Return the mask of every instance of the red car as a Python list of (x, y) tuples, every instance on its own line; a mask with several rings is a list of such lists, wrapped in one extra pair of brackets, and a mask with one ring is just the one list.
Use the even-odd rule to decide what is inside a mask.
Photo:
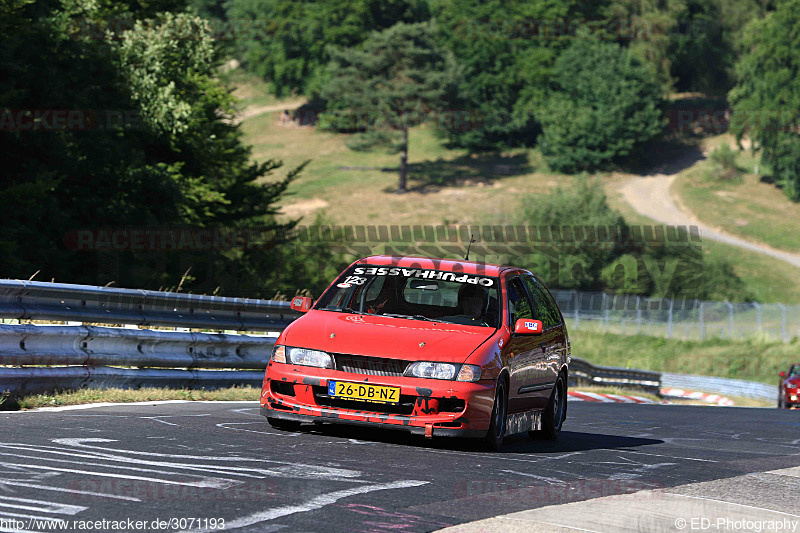
[(788, 409), (800, 407), (800, 364), (795, 364), (790, 367), (788, 374), (784, 372), (779, 373), (780, 380), (779, 387), (778, 408), (788, 408)]
[(273, 427), (294, 431), (302, 422), (329, 422), (363, 424), (404, 430), (427, 436), (460, 436), (485, 438), (491, 448), (499, 449), (506, 434), (525, 432), (551, 439), (557, 438), (566, 417), (570, 345), (562, 314), (543, 282), (528, 270), (475, 262), (414, 257), (373, 256), (355, 261), (331, 284), (313, 306), (310, 297), (294, 297), (291, 308), (305, 313), (280, 333), (266, 370), (261, 399), (261, 411)]

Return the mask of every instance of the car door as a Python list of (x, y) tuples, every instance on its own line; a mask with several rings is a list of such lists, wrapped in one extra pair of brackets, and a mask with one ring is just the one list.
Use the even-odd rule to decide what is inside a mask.
[(546, 293), (546, 289), (543, 289), (532, 275), (526, 274), (521, 277), (533, 303), (534, 318), (542, 321), (543, 333), (536, 337), (539, 349), (536, 353), (536, 357), (532, 359), (533, 369), (531, 373), (532, 381), (528, 390), (531, 397), (530, 403), (535, 408), (542, 408), (546, 407), (557, 378), (560, 367), (558, 363), (563, 349), (563, 336), (559, 326), (560, 313), (552, 309)]
[(518, 335), (514, 333), (514, 327), (517, 320), (521, 318), (533, 319), (533, 305), (520, 276), (515, 275), (506, 279), (506, 296), (508, 316), (508, 325), (511, 335), (508, 347), (509, 391), (508, 413), (512, 413), (526, 411), (534, 408), (533, 396), (529, 390), (535, 381), (535, 366), (541, 357), (541, 349), (538, 335)]

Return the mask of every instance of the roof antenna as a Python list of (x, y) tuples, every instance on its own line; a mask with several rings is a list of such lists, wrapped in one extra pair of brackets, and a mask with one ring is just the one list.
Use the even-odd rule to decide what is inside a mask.
[(469, 256), (471, 245), (471, 244), (475, 242), (474, 238), (474, 234), (472, 234), (469, 241), (468, 248), (466, 253), (465, 260), (469, 260)]

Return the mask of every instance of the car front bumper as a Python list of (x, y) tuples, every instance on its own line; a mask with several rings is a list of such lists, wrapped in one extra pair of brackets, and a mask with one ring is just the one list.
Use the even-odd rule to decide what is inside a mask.
[[(272, 418), (305, 422), (331, 422), (378, 426), (432, 436), (483, 436), (489, 427), (495, 392), (495, 380), (485, 380), (473, 383), (417, 378), (355, 374), (341, 371), (270, 362), (265, 375), (260, 403), (262, 415)], [(328, 381), (343, 381), (351, 383), (399, 387), (401, 391), (401, 405), (397, 406), (332, 399), (327, 394)]]

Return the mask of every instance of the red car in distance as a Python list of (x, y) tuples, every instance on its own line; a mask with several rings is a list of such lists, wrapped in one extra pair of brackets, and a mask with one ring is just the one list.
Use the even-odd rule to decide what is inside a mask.
[(332, 283), (314, 304), (308, 297), (294, 297), (291, 308), (305, 313), (280, 333), (266, 370), (261, 397), (261, 411), (273, 427), (294, 431), (302, 422), (363, 424), (403, 430), (422, 435), (480, 437), (493, 449), (499, 449), (506, 434), (525, 432), (551, 439), (557, 439), (566, 416), (570, 345), (564, 320), (554, 299), (540, 279), (525, 269), (474, 262), (413, 257), (373, 256), (355, 261)]
[(786, 408), (788, 409), (800, 407), (800, 364), (795, 364), (790, 367), (788, 374), (785, 372), (779, 372), (779, 387), (778, 408)]

